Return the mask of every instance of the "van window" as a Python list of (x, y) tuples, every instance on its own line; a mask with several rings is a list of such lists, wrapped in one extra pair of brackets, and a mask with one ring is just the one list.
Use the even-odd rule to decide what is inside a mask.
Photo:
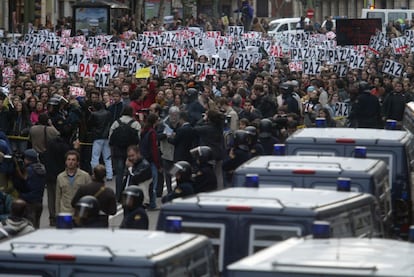
[(269, 31), (270, 32), (276, 30), (277, 28), (280, 24), (281, 23), (273, 23), (271, 24), (270, 24), (268, 32)]
[(393, 156), (393, 154), (379, 153), (370, 153), (368, 150), (367, 157), (369, 158), (378, 159), (383, 161), (386, 163), (389, 174), (389, 184), (392, 184), (392, 180), (395, 173), (394, 172), (395, 167), (393, 161), (394, 161)]
[(208, 223), (196, 222), (182, 221), (182, 232), (194, 233), (203, 235), (207, 236), (210, 240), (213, 246), (214, 252), (216, 256), (216, 260), (218, 261), (219, 271), (223, 270), (224, 247), (225, 231), (225, 225), (216, 223)]
[(352, 236), (353, 232), (352, 231), (352, 227), (350, 218), (350, 214), (347, 212), (345, 212), (340, 214), (333, 217), (327, 218), (326, 220), (330, 222), (331, 231), (332, 237), (347, 237)]
[(249, 247), (248, 254), (250, 255), (258, 251), (268, 247), (276, 243), (292, 237), (298, 237), (302, 235), (302, 231), (300, 227), (284, 226), (277, 226), (255, 225), (251, 225), (249, 233)]
[(382, 221), (386, 221), (391, 215), (392, 211), (391, 210), (391, 191), (388, 179), (385, 177), (379, 182), (378, 189), (378, 194), (377, 198), (379, 199), (379, 209), (381, 213), (381, 217)]
[(394, 23), (396, 20), (401, 19), (406, 19), (407, 17), (407, 13), (405, 12), (389, 12), (388, 15), (388, 22), (390, 22)]
[(288, 24), (286, 23), (284, 24), (282, 24), (280, 28), (279, 27), (278, 32), (288, 31)]
[[(100, 272), (98, 273), (94, 273), (76, 272), (73, 273), (69, 276), (78, 277), (101, 277), (99, 276), (108, 277), (113, 276), (115, 275), (121, 277), (135, 277), (140, 275), (132, 274), (124, 274), (117, 272), (113, 271), (115, 272), (104, 273)], [(91, 270), (96, 270), (96, 268), (95, 268)]]
[(366, 206), (353, 210), (353, 215), (352, 219), (354, 228), (355, 236), (358, 237), (367, 237), (373, 234), (373, 220), (370, 206)]
[(381, 19), (383, 24), (385, 23), (385, 13), (383, 12), (378, 12), (372, 11), (374, 12), (368, 12), (367, 14), (367, 18), (370, 19), (380, 18)]

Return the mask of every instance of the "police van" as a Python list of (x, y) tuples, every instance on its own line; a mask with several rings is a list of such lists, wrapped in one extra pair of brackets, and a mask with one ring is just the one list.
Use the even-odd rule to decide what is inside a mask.
[(394, 23), (397, 21), (402, 21), (404, 25), (405, 24), (404, 20), (408, 19), (411, 20), (414, 16), (414, 10), (404, 9), (362, 9), (361, 18), (372, 19), (381, 19), (383, 28), (382, 30), (385, 34), (386, 30), (386, 26), (387, 26), (389, 22)]
[(137, 276), (218, 276), (216, 263), (210, 241), (204, 236), (183, 233), (177, 234), (155, 231), (95, 229), (73, 229), (69, 230), (59, 229), (41, 229), (31, 233), (5, 241), (0, 244), (0, 276), (57, 276), (62, 277), (69, 276), (73, 277), (80, 276), (118, 277)]
[(235, 170), (232, 183), (234, 187), (245, 186), (246, 177), (252, 174), (257, 174), (260, 187), (267, 187), (282, 186), (325, 189), (337, 190), (338, 186), (338, 182), (350, 180), (350, 190), (355, 191), (369, 193), (375, 196), (380, 206), (382, 216), (382, 220), (385, 226), (391, 225), (391, 196), (388, 171), (387, 166), (383, 161), (374, 159), (363, 159), (347, 157), (305, 156), (257, 156), (244, 163), (240, 167)]
[(413, 244), (397, 240), (366, 238), (318, 239), (304, 238), (292, 238), (228, 266), (227, 275), (230, 277), (248, 277), (252, 276), (259, 277), (265, 276), (280, 277), (293, 276), (310, 277), (314, 276), (323, 277), (339, 276), (348, 277), (355, 277), (353, 276), (366, 277), (372, 276), (395, 277), (414, 276), (414, 266), (413, 262), (414, 252)]
[(389, 172), (389, 181), (391, 188), (392, 205), (394, 224), (393, 228), (396, 235), (406, 236), (409, 227), (412, 221), (412, 190), (411, 167), (410, 163), (414, 158), (414, 152), (413, 135), (406, 131), (396, 130), (353, 128), (305, 128), (295, 132), (286, 141), (286, 153), (290, 155), (313, 156), (335, 156), (352, 157), (358, 153), (355, 149), (359, 146), (365, 147), (366, 153), (366, 157), (376, 159), (381, 159), (387, 164)]
[[(407, 103), (405, 107), (404, 112), (402, 124), (404, 129), (408, 131), (412, 134), (414, 134), (414, 102), (412, 101), (408, 103)], [(413, 162), (412, 160), (411, 162)]]
[(371, 195), (358, 192), (340, 192), (328, 190), (293, 188), (243, 188), (237, 187), (206, 193), (201, 193), (191, 197), (175, 199), (171, 202), (162, 206), (158, 218), (157, 229), (164, 229), (167, 216), (178, 216), (182, 218), (182, 227), (184, 232), (197, 233), (209, 237), (213, 245), (218, 261), (220, 272), (229, 264), (264, 248), (291, 237), (297, 237), (310, 234), (313, 222), (317, 220), (325, 220), (331, 223), (333, 237), (372, 236), (382, 236), (382, 227), (375, 198)]

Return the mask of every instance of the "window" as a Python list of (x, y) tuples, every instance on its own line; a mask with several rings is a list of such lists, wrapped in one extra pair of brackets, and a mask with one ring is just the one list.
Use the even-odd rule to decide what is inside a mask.
[(326, 220), (330, 222), (331, 230), (331, 236), (334, 237), (349, 237), (353, 236), (352, 227), (350, 220), (350, 214), (347, 212), (345, 212), (330, 218), (326, 219)]
[(194, 222), (182, 221), (182, 231), (185, 232), (194, 233), (204, 235), (208, 237), (212, 243), (217, 260), (218, 261), (219, 271), (223, 270), (224, 247), (225, 229), (225, 225), (217, 223), (208, 223)]
[(268, 247), (276, 243), (287, 239), (293, 237), (297, 237), (302, 235), (302, 230), (300, 227), (290, 226), (279, 226), (257, 225), (251, 225), (249, 233), (249, 248), (248, 253), (250, 255), (258, 251)]
[(385, 16), (384, 12), (368, 12), (367, 14), (367, 18), (370, 19), (380, 18), (382, 21), (383, 24), (385, 21)]
[(391, 210), (391, 195), (390, 186), (388, 180), (386, 177), (380, 182), (379, 187), (377, 194), (378, 201), (379, 203), (379, 207), (381, 215), (381, 220), (384, 222), (388, 220), (391, 215), (392, 211)]
[(369, 206), (366, 206), (353, 210), (353, 218), (352, 220), (354, 228), (355, 236), (358, 237), (365, 237), (369, 236), (374, 233), (373, 232), (373, 220), (372, 216), (371, 207)]
[(406, 19), (407, 17), (407, 13), (405, 12), (389, 12), (388, 15), (388, 22), (393, 22), (393, 24), (396, 20), (401, 19)]
[(393, 175), (395, 174), (395, 169), (393, 163), (393, 155), (392, 153), (388, 154), (382, 153), (370, 153), (369, 149), (367, 152), (367, 158), (371, 158), (383, 160), (387, 165), (387, 168), (389, 172), (389, 184), (392, 184)]
[(304, 156), (336, 156), (336, 154), (335, 152), (319, 150), (320, 151), (303, 150), (299, 150), (293, 155)]

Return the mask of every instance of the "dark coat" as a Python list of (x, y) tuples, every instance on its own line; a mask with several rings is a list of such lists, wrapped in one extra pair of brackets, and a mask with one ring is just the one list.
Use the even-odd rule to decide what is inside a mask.
[(212, 165), (208, 164), (204, 164), (204, 165), (199, 166), (195, 176), (194, 179), (194, 191), (195, 193), (206, 192), (212, 191), (217, 189), (217, 179)]
[[(74, 196), (71, 203), (72, 207), (75, 207), (80, 198), (87, 195), (95, 196), (99, 203), (100, 210), (104, 212), (107, 215), (113, 215), (117, 212), (116, 197), (114, 192), (110, 187), (105, 187), (104, 183), (94, 181), (86, 185), (81, 186), (77, 191)], [(100, 191), (103, 186), (103, 189), (100, 193)]]
[(109, 130), (112, 122), (112, 117), (110, 112), (104, 109), (100, 109), (100, 110), (92, 112), (89, 118), (87, 126), (91, 129), (92, 140), (102, 139), (108, 139), (109, 134)]
[(174, 149), (174, 162), (181, 161), (186, 161), (191, 164), (193, 163), (193, 159), (189, 151), (195, 146), (197, 138), (197, 134), (192, 126), (188, 123), (185, 123), (177, 129), (174, 137), (170, 137), (167, 141), (175, 146)]
[(380, 128), (381, 122), (381, 109), (380, 104), (378, 98), (367, 91), (362, 93), (358, 95), (352, 107), (350, 118), (352, 125), (357, 124), (350, 127), (369, 128)]
[(135, 229), (148, 230), (149, 225), (149, 221), (148, 216), (144, 208), (143, 207), (139, 207), (131, 211), (126, 210), (128, 209), (124, 209), (124, 217), (120, 226), (121, 229)]
[(142, 159), (135, 163), (132, 169), (132, 173), (131, 175), (127, 168), (126, 171), (123, 183), (123, 188), (125, 188), (126, 184), (126, 182), (129, 182), (128, 186), (133, 185), (138, 185), (143, 182), (151, 178), (152, 178), (152, 174), (151, 167), (150, 163), (146, 160)]
[(18, 191), (20, 195), (20, 198), (24, 200), (28, 203), (42, 203), (43, 199), (43, 194), (45, 186), (46, 175), (46, 171), (44, 165), (40, 163), (31, 163), (26, 167), (27, 175), (27, 179), (25, 180), (19, 179), (14, 182), (15, 187)]
[(224, 144), (223, 129), (218, 126), (209, 123), (194, 127), (199, 139), (199, 146), (207, 146), (211, 147), (213, 159), (217, 161), (223, 160), (224, 152)]

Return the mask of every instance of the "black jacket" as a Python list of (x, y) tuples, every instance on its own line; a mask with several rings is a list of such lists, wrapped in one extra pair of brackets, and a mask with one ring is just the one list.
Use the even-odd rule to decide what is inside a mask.
[(185, 123), (177, 129), (174, 137), (168, 138), (168, 142), (174, 145), (174, 162), (181, 161), (186, 161), (192, 164), (193, 160), (191, 155), (190, 150), (195, 146), (197, 138), (197, 134), (193, 128), (189, 123)]
[(110, 126), (112, 121), (112, 117), (110, 112), (104, 109), (100, 109), (100, 110), (92, 112), (89, 118), (87, 126), (91, 129), (92, 140), (102, 139), (108, 139)]
[(99, 203), (100, 210), (104, 212), (107, 215), (114, 215), (117, 211), (116, 201), (116, 197), (114, 192), (110, 187), (105, 187), (104, 183), (94, 181), (86, 185), (81, 186), (77, 191), (74, 196), (71, 203), (72, 207), (75, 207), (80, 198), (87, 195), (95, 196)]
[(205, 165), (200, 165), (197, 170), (194, 179), (194, 191), (195, 193), (206, 192), (212, 191), (217, 189), (217, 179), (212, 165), (208, 164), (203, 164)]
[(148, 230), (149, 225), (149, 221), (148, 216), (144, 208), (143, 207), (139, 207), (131, 211), (128, 211), (130, 210), (124, 208), (124, 217), (122, 222), (120, 226), (121, 229), (135, 229)]
[(368, 128), (381, 128), (381, 109), (378, 98), (368, 91), (362, 93), (357, 96), (357, 98), (352, 106), (352, 110), (350, 116), (351, 123), (351, 127)]
[(150, 163), (146, 160), (145, 159), (140, 159), (137, 163), (136, 162), (132, 168), (132, 175), (128, 168), (127, 170), (126, 168), (126, 172), (124, 175), (123, 187), (124, 189), (128, 181), (128, 186), (133, 185), (138, 185), (143, 182), (151, 178), (152, 178), (152, 174), (151, 167)]
[(194, 127), (199, 139), (199, 146), (207, 146), (211, 147), (213, 159), (217, 161), (223, 160), (224, 152), (224, 144), (223, 129), (210, 123), (209, 123)]

